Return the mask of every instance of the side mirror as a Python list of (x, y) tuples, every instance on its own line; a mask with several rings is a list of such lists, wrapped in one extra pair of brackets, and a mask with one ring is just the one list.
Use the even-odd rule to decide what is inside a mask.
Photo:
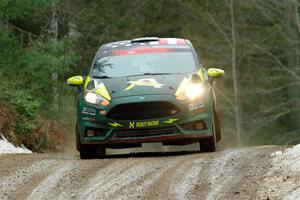
[(209, 68), (207, 71), (207, 73), (208, 77), (217, 78), (219, 78), (225, 75), (225, 71), (221, 69), (217, 68)]
[(67, 79), (67, 84), (70, 86), (79, 86), (83, 84), (83, 77), (81, 76), (72, 76), (74, 77), (69, 77), (71, 78)]

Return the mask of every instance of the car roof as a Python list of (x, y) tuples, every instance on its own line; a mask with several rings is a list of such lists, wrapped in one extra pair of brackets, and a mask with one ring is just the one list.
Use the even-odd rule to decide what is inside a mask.
[(168, 38), (148, 37), (143, 37), (141, 38), (137, 38), (130, 40), (125, 40), (112, 42), (104, 44), (99, 48), (96, 54), (95, 59), (101, 57), (101, 53), (108, 51), (112, 51), (120, 49), (129, 49), (137, 47), (149, 46), (153, 46), (153, 47), (157, 46), (161, 47), (163, 46), (167, 48), (191, 48), (191, 44), (189, 40), (180, 38)]
[(102, 50), (107, 49), (105, 50), (111, 49), (125, 47), (131, 47), (147, 45), (188, 45), (189, 43), (189, 41), (185, 39), (179, 38), (167, 38), (149, 37), (144, 37), (140, 38), (136, 38), (131, 40), (125, 40), (112, 42), (104, 44), (98, 49), (100, 50)]

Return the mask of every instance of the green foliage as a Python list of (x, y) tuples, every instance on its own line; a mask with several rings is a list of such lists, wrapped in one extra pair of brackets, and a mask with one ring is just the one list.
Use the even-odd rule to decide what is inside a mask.
[[(76, 55), (72, 49), (70, 42), (66, 40), (59, 41), (50, 41), (46, 42), (40, 41), (35, 42), (31, 47), (27, 48), (22, 56), (20, 66), (15, 66), (15, 68), (9, 69), (13, 71), (18, 71), (18, 77), (25, 83), (24, 87), (31, 86), (32, 95), (36, 95), (44, 101), (49, 103), (52, 98), (51, 86), (53, 86), (53, 81), (51, 78), (51, 74), (55, 72), (63, 79), (64, 75), (70, 71), (70, 67), (75, 65)], [(30, 79), (26, 78), (30, 76)], [(40, 95), (42, 94), (48, 94), (46, 95)]]
[[(232, 33), (230, 5), (230, 1), (205, 0), (201, 1), (171, 0), (144, 1), (136, 0), (84, 1), (78, 0), (0, 0), (0, 72), (1, 84), (0, 99), (4, 100), (16, 118), (13, 127), (15, 133), (21, 136), (31, 134), (36, 128), (37, 116), (42, 113), (44, 118), (48, 119), (54, 95), (52, 91), (54, 86), (58, 89), (60, 109), (58, 114), (54, 112), (55, 116), (61, 119), (60, 125), (70, 124), (68, 113), (72, 111), (74, 93), (66, 90), (65, 79), (70, 75), (86, 75), (93, 57), (100, 45), (112, 41), (147, 36), (170, 37), (180, 37), (190, 39), (199, 54), (201, 63), (206, 67), (217, 66), (223, 66), (226, 71), (225, 79), (216, 82), (216, 90), (224, 137), (227, 143), (233, 142), (235, 137), (233, 92), (232, 79)], [(250, 1), (235, 1), (236, 61), (238, 78), (239, 97), (241, 104), (243, 135), (244, 144), (286, 144), (300, 142), (299, 132), (300, 128), (299, 102), (300, 96), (299, 43), (300, 39), (299, 24), (299, 0), (274, 1), (270, 0), (260, 1), (256, 0)], [(54, 9), (58, 9), (58, 36), (56, 40), (50, 37), (52, 18)], [(58, 81), (52, 81), (52, 73), (58, 73)], [(68, 132), (73, 132), (73, 127), (69, 126)], [(75, 36), (70, 36), (70, 31), (75, 32)]]
[[(14, 138), (18, 141), (27, 144), (34, 149), (40, 149), (33, 146), (37, 143), (34, 138), (42, 139), (36, 134), (42, 134), (45, 138), (41, 141), (44, 141), (42, 146), (46, 146), (48, 138), (46, 130), (40, 131), (41, 121), (38, 117), (44, 110), (48, 110), (53, 98), (52, 88), (55, 84), (59, 90), (64, 82), (65, 74), (70, 72), (71, 67), (75, 65), (77, 57), (73, 49), (71, 41), (66, 38), (62, 38), (57, 40), (48, 39), (41, 31), (39, 36), (24, 29), (28, 29), (28, 17), (34, 17), (40, 14), (41, 18), (38, 20), (43, 20), (45, 16), (41, 14), (49, 13), (50, 6), (56, 5), (59, 1), (43, 1), (31, 0), (29, 1), (1, 1), (0, 6), (0, 22), (4, 22), (4, 26), (0, 27), (0, 76), (1, 80), (0, 93), (0, 101), (5, 102), (14, 120), (10, 131), (15, 134)], [(34, 19), (31, 24), (33, 30), (43, 24), (47, 27), (48, 19), (43, 22)], [(57, 73), (59, 80), (54, 83), (52, 79), (53, 72)]]
[(0, 3), (0, 17), (7, 17), (11, 19), (24, 18), (33, 13), (31, 12), (36, 12), (41, 9), (48, 7), (57, 3), (58, 3), (58, 0), (1, 0)]
[(15, 133), (19, 135), (22, 141), (26, 141), (26, 137), (30, 136), (30, 134), (32, 134), (36, 127), (36, 121), (40, 106), (39, 102), (32, 96), (25, 91), (10, 91), (6, 90), (5, 92), (1, 91), (2, 100), (4, 100), (9, 103), (10, 109), (14, 116), (13, 131)]

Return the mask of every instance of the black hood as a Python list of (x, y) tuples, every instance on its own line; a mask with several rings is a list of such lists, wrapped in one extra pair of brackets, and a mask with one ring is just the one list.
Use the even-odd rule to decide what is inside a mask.
[(103, 82), (111, 97), (114, 98), (129, 96), (142, 95), (149, 95), (170, 94), (174, 94), (185, 76), (187, 79), (191, 73), (186, 73), (184, 74), (179, 74), (157, 75), (150, 75), (136, 76), (126, 77), (114, 78), (98, 79), (94, 79), (98, 84)]

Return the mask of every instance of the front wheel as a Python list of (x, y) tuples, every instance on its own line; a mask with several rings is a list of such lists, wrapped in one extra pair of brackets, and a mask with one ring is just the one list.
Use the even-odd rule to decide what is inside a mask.
[(217, 112), (216, 111), (215, 107), (214, 106), (213, 113), (215, 126), (216, 140), (218, 143), (221, 139), (221, 133), (220, 120)]
[(201, 152), (215, 152), (216, 150), (216, 126), (215, 121), (213, 116), (212, 119), (212, 136), (208, 137), (209, 138), (204, 138), (199, 141), (200, 147)]
[(83, 145), (81, 144), (79, 152), (80, 152), (80, 158), (83, 159), (89, 159), (100, 158), (105, 157), (106, 153), (106, 148), (102, 146), (94, 145)]
[(81, 144), (80, 139), (80, 135), (78, 127), (78, 124), (76, 124), (76, 130), (75, 128), (76, 134), (76, 147), (77, 149), (80, 153), (80, 158), (83, 159), (93, 159), (99, 157), (104, 157), (106, 154), (106, 149), (104, 146), (94, 145), (87, 145)]
[(201, 152), (215, 152), (216, 150), (216, 144), (215, 137), (213, 136), (208, 137), (210, 138), (205, 138), (200, 140), (199, 142), (200, 144), (200, 148)]
[(84, 145), (80, 144), (80, 151), (79, 149), (80, 154), (80, 158), (83, 159), (93, 159), (97, 157), (96, 153), (96, 149), (95, 146), (89, 145)]

